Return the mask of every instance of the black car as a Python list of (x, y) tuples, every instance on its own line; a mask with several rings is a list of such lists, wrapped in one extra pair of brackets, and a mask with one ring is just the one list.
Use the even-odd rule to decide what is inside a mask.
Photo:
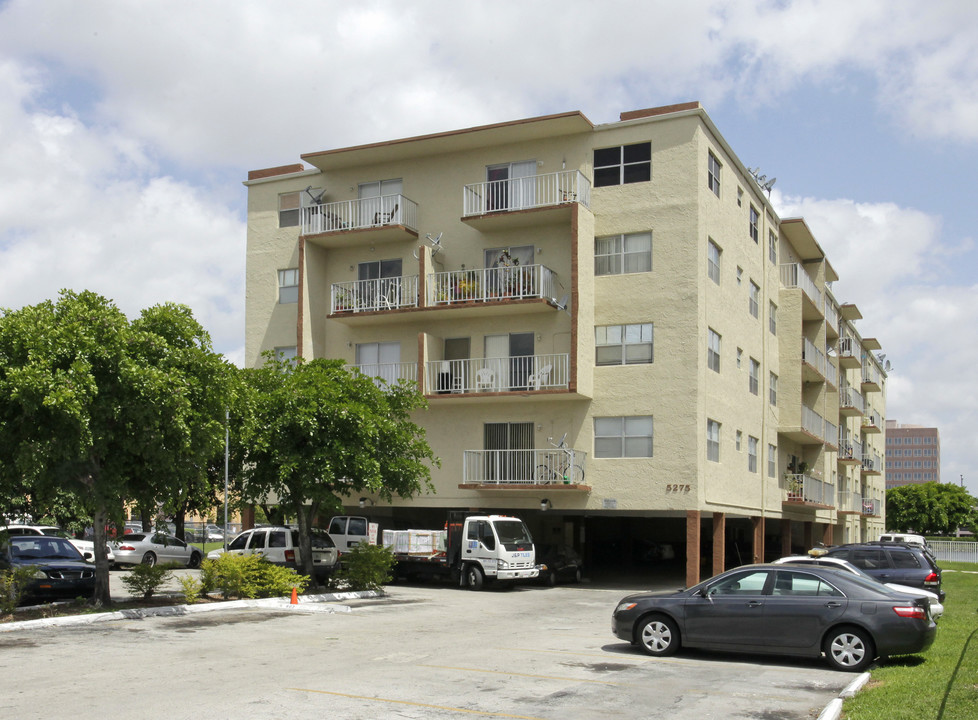
[(612, 617), (612, 633), (654, 656), (668, 656), (685, 647), (734, 652), (767, 653), (807, 657), (824, 657), (834, 669), (859, 672), (878, 657), (917, 653), (929, 648), (937, 632), (926, 598), (906, 596), (859, 576), (824, 567), (792, 567), (781, 565), (749, 565), (730, 570), (693, 587), (673, 593), (646, 593), (627, 596), (617, 604)]
[(539, 574), (539, 582), (552, 586), (560, 582), (581, 582), (583, 570), (583, 561), (581, 557), (572, 547), (556, 544), (543, 544), (537, 546), (537, 563), (546, 565), (546, 569)]
[(931, 556), (919, 546), (901, 543), (877, 542), (849, 544), (831, 548), (824, 555), (846, 560), (881, 582), (898, 584), (922, 588), (937, 594), (943, 604), (946, 595), (941, 589), (941, 570)]
[(0, 550), (0, 569), (8, 569), (25, 566), (35, 567), (37, 571), (31, 584), (26, 588), (25, 597), (28, 601), (63, 598), (88, 597), (93, 596), (95, 585), (95, 567), (86, 562), (78, 550), (68, 541), (59, 537), (43, 536), (9, 536)]

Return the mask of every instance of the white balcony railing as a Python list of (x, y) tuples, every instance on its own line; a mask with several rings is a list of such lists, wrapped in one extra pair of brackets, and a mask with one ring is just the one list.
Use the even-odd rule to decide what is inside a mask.
[(880, 514), (881, 501), (877, 498), (864, 498), (862, 501), (861, 513), (865, 515), (879, 516)]
[(526, 265), (433, 273), (429, 276), (427, 304), (450, 304), (531, 298), (552, 298), (556, 296), (556, 274), (544, 265)]
[(418, 306), (418, 275), (337, 283), (331, 285), (331, 314), (349, 312), (353, 313), (414, 307)]
[(837, 334), (839, 330), (839, 312), (834, 303), (827, 298), (825, 304), (824, 311), (826, 322)]
[(787, 474), (786, 479), (787, 498), (788, 502), (804, 502), (820, 504), (829, 504), (831, 500), (832, 486), (807, 474)]
[(823, 440), (830, 443), (834, 443), (838, 435), (838, 426), (826, 419), (824, 421), (824, 433)]
[(876, 410), (871, 407), (867, 407), (866, 411), (862, 420), (862, 425), (865, 427), (874, 427), (883, 430), (883, 421), (881, 415)]
[(848, 460), (862, 461), (862, 449), (860, 445), (853, 442), (851, 440), (839, 437), (838, 456), (839, 459)]
[(425, 367), (425, 381), (427, 393), (452, 394), (508, 392), (549, 389), (567, 389), (569, 385), (569, 355), (565, 353), (497, 358), (480, 358), (426, 362)]
[(862, 494), (850, 491), (839, 491), (839, 500), (837, 508), (840, 512), (862, 513)]
[(372, 378), (379, 387), (395, 384), (400, 380), (406, 380), (417, 383), (417, 362), (399, 362), (397, 363), (365, 363), (358, 365), (346, 365), (347, 370), (355, 370)]
[(826, 359), (824, 376), (827, 382), (835, 387), (838, 387), (838, 369), (827, 360)]
[(803, 337), (802, 357), (803, 361), (810, 365), (824, 377), (826, 372), (825, 370), (826, 360), (825, 355), (820, 351), (816, 347), (809, 339)]
[(568, 448), (552, 449), (500, 450), (465, 450), (463, 457), (463, 482), (473, 484), (557, 485), (568, 484), (579, 484), (584, 482), (587, 452)]
[(861, 413), (865, 413), (865, 404), (863, 395), (850, 386), (840, 388), (840, 407), (845, 408), (855, 408)]
[(819, 311), (823, 311), (824, 306), (822, 293), (800, 263), (780, 264), (780, 277), (782, 285), (787, 288), (800, 288), (804, 293), (814, 304)]
[(502, 212), (552, 206), (578, 201), (586, 207), (590, 206), (591, 183), (580, 171), (574, 170), (526, 177), (484, 182), (465, 185), (463, 189), (463, 217), (475, 216), (495, 212)]
[(401, 225), (417, 232), (418, 204), (400, 194), (328, 203), (302, 208), (301, 215), (302, 234), (311, 234), (382, 227), (386, 225)]
[(801, 405), (801, 418), (803, 430), (820, 439), (824, 440), (824, 418), (809, 407)]
[(882, 472), (882, 460), (879, 454), (874, 450), (865, 450), (864, 448), (862, 460), (862, 470), (869, 472)]
[(860, 347), (858, 342), (852, 337), (846, 336), (839, 339), (839, 355), (840, 357), (860, 359)]
[(873, 361), (867, 358), (863, 360), (862, 373), (862, 382), (865, 384), (870, 384), (879, 385), (881, 381), (881, 373), (879, 369)]

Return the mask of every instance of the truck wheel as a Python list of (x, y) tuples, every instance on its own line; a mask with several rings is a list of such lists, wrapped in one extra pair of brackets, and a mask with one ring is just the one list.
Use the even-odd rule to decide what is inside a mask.
[(478, 565), (470, 564), (466, 569), (465, 573), (466, 585), (470, 590), (477, 591), (482, 589), (484, 582), (483, 574)]

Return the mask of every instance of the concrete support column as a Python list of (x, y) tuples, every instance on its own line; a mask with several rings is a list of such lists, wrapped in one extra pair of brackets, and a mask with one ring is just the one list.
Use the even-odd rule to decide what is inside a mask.
[(781, 520), (781, 532), (782, 536), (781, 549), (781, 556), (783, 557), (791, 555), (791, 535), (792, 525), (791, 520), (786, 518)]
[(701, 519), (699, 511), (689, 510), (687, 514), (686, 525), (686, 586), (690, 587), (699, 583), (701, 557), (700, 546), (700, 529)]
[(713, 515), (712, 533), (713, 541), (713, 576), (724, 571), (725, 557), (725, 513), (714, 512)]
[(805, 521), (803, 535), (805, 548), (805, 552), (813, 547), (815, 542), (814, 537), (814, 523), (811, 521)]
[(834, 544), (834, 524), (827, 524), (823, 529), (822, 539), (822, 543), (826, 546), (830, 546)]
[(753, 561), (756, 563), (765, 561), (765, 549), (764, 545), (765, 533), (765, 519), (762, 517), (752, 517), (751, 520), (753, 533), (752, 534), (752, 547)]

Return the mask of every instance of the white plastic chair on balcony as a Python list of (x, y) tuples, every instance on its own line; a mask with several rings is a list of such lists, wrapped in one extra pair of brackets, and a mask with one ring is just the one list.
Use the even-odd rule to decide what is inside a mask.
[(476, 376), (475, 391), (480, 392), (484, 391), (489, 392), (495, 391), (496, 387), (496, 383), (495, 372), (489, 368), (483, 368), (477, 371)]
[(549, 376), (553, 368), (554, 367), (549, 364), (544, 366), (537, 372), (529, 375), (527, 382), (533, 390), (540, 390), (542, 385), (546, 385), (549, 380)]

